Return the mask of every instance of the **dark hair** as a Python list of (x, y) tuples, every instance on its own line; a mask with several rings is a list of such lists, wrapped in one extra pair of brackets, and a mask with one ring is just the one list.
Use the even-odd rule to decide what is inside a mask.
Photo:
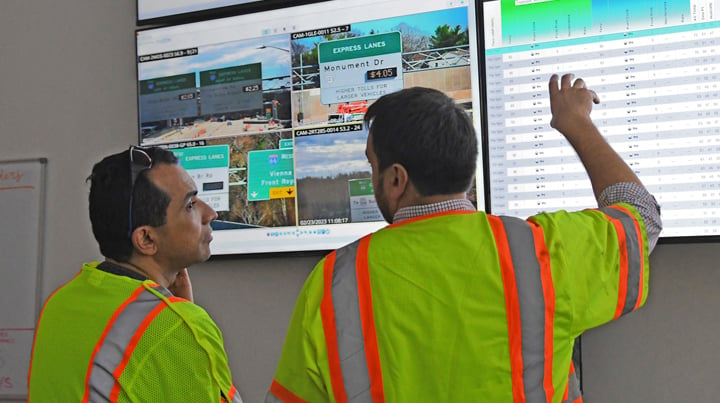
[[(90, 182), (89, 211), (93, 233), (103, 255), (121, 262), (127, 262), (134, 251), (128, 233), (142, 225), (159, 226), (164, 225), (166, 218), (166, 210), (171, 198), (163, 191), (155, 186), (147, 177), (147, 169), (139, 173), (134, 187), (132, 213), (133, 221), (133, 228), (129, 229), (129, 215), (131, 169), (128, 150), (108, 156), (94, 165), (91, 175), (86, 180)], [(178, 160), (171, 151), (155, 147), (142, 148), (151, 158), (153, 167), (159, 164), (175, 164)]]
[(407, 171), (411, 181), (422, 196), (443, 195), (468, 191), (475, 173), (478, 151), (476, 134), (469, 116), (454, 100), (438, 90), (420, 87), (413, 87), (382, 96), (369, 107), (364, 119), (370, 130), (374, 151), (377, 156), (380, 171), (395, 163), (403, 165)]

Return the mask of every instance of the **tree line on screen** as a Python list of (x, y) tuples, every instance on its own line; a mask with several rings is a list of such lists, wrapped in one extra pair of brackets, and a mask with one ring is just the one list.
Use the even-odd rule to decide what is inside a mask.
[[(296, 225), (295, 198), (276, 199), (248, 202), (247, 185), (231, 185), (229, 189), (229, 211), (218, 211), (218, 220), (267, 227), (292, 226)], [(274, 131), (260, 134), (208, 140), (207, 145), (229, 144), (230, 148), (230, 158), (229, 165), (230, 169), (248, 167), (248, 151), (263, 150), (279, 149), (279, 140), (290, 138), (289, 132)], [(246, 170), (231, 174), (230, 183), (247, 180)]]
[(339, 174), (333, 177), (307, 177), (297, 180), (297, 189), (299, 220), (318, 219), (324, 219), (347, 218), (349, 223), (350, 215), (349, 179), (359, 179), (370, 178), (371, 173), (364, 171), (358, 171), (356, 172)]

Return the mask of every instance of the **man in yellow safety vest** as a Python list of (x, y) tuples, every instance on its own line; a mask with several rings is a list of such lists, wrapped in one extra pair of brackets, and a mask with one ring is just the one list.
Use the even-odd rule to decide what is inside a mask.
[(378, 206), (390, 225), (325, 256), (310, 274), (298, 298), (275, 375), (265, 402), (573, 402), (582, 401), (571, 361), (574, 340), (586, 330), (615, 319), (644, 305), (648, 294), (649, 256), (661, 231), (660, 208), (630, 168), (605, 141), (589, 117), (592, 105), (600, 100), (581, 78), (568, 75), (550, 77), (551, 126), (561, 132), (577, 152), (588, 174), (599, 208), (573, 212), (562, 211), (538, 214), (527, 219), (490, 215), (477, 211), (465, 197), (475, 172), (478, 148), (475, 131), (466, 113), (441, 92), (425, 88), (409, 88), (381, 97), (370, 106), (364, 118), (369, 127), (366, 154), (372, 168), (372, 181)]
[(131, 147), (126, 151), (106, 157), (95, 165), (90, 178), (89, 209), (93, 232), (105, 258), (103, 262), (86, 263), (75, 277), (52, 294), (45, 303), (36, 330), (29, 376), (28, 402), (108, 401), (113, 402), (242, 402), (233, 384), (221, 332), (205, 310), (194, 304), (191, 285), (186, 267), (209, 259), (211, 236), (210, 222), (218, 216), (211, 207), (199, 199), (194, 182), (171, 151), (158, 148)]

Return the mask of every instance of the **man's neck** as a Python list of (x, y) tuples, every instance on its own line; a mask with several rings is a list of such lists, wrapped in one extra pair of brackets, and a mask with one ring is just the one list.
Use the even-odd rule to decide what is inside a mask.
[(170, 283), (156, 268), (156, 266), (150, 262), (145, 262), (141, 263), (132, 258), (127, 262), (120, 262), (110, 258), (105, 258), (108, 262), (139, 274), (144, 277), (153, 281), (164, 287), (169, 287)]
[(97, 269), (101, 270), (108, 273), (116, 275), (131, 278), (140, 281), (145, 281), (147, 278), (142, 274), (132, 270), (120, 265), (113, 261), (106, 260), (97, 265)]

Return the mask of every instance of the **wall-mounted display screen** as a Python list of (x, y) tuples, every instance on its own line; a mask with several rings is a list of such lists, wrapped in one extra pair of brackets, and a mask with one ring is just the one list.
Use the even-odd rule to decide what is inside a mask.
[(257, 0), (138, 0), (137, 4), (138, 20), (145, 20), (195, 12), (202, 11), (229, 6), (255, 2)]
[(512, 1), (485, 1), (482, 6), (485, 94), (488, 113), (485, 121), (487, 132), (489, 210), (496, 214), (527, 216), (543, 210), (575, 210), (596, 206), (587, 176), (578, 158), (564, 138), (549, 126), (550, 116), (546, 82), (552, 73), (575, 73), (600, 95), (601, 104), (595, 106), (591, 116), (605, 138), (639, 176), (661, 205), (664, 228), (661, 237), (667, 240), (719, 236), (720, 229), (720, 1), (704, 0), (626, 1), (594, 0)]
[[(214, 254), (232, 254), (335, 249), (385, 225), (374, 199), (370, 167), (365, 156), (367, 132), (362, 120), (367, 109), (379, 96), (413, 86), (433, 87), (446, 93), (468, 112), (480, 134), (480, 93), (475, 4), (442, 0), (410, 2), (402, 0), (346, 0), (310, 4), (188, 24), (137, 31), (139, 144), (164, 146), (174, 151), (196, 182), (200, 197), (218, 211), (212, 248)], [(482, 165), (479, 159), (476, 184), (467, 195), (481, 210), (485, 206)]]

